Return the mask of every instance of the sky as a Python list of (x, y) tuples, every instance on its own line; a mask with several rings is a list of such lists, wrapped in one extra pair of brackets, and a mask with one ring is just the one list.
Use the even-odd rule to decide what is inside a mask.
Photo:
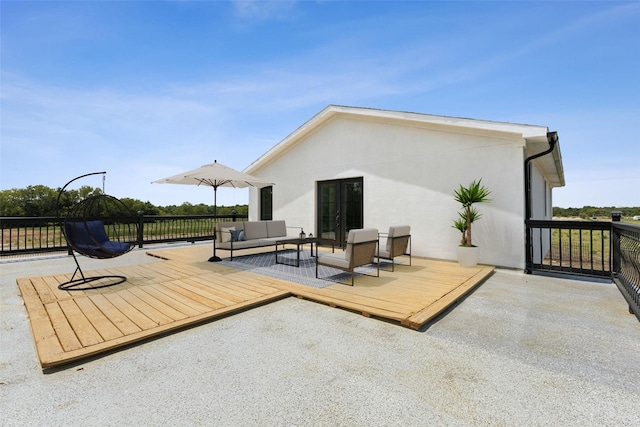
[[(567, 186), (553, 190), (554, 207), (609, 206), (640, 206), (640, 2), (404, 1), (14, 1), (0, 1), (0, 190), (43, 184), (56, 189), (78, 175), (106, 170), (105, 192), (113, 196), (139, 199), (159, 206), (212, 203), (212, 189), (187, 186), (150, 184), (155, 180), (217, 161), (241, 171), (329, 104), (538, 125), (558, 132)], [(247, 190), (219, 189), (218, 205), (247, 204)], [(72, 184), (102, 187), (102, 179), (95, 175)]]

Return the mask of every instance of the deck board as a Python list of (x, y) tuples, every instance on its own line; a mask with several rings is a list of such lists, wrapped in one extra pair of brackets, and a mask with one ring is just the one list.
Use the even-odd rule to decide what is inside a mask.
[(41, 277), (19, 278), (17, 283), (28, 313), (39, 359), (43, 369), (61, 365), (189, 326), (225, 316), (291, 296), (353, 311), (368, 317), (384, 318), (413, 329), (421, 328), (484, 281), (493, 272), (493, 267), (462, 268), (455, 263), (413, 257), (413, 266), (397, 265), (394, 272), (381, 269), (380, 277), (358, 276), (354, 287), (339, 283), (318, 289), (235, 269), (219, 264), (206, 262), (212, 249), (201, 245), (150, 253), (164, 261), (84, 272), (87, 277), (103, 274), (127, 276), (127, 282), (107, 288), (81, 291), (64, 291), (57, 289), (57, 285), (70, 279), (71, 273)]
[(91, 323), (99, 335), (106, 341), (122, 337), (124, 335), (110, 319), (102, 313), (98, 307), (93, 303), (91, 299), (88, 297), (76, 299), (76, 303)]
[(79, 339), (76, 335), (70, 323), (69, 319), (66, 318), (65, 314), (57, 302), (50, 303), (46, 303), (45, 307), (56, 335), (57, 336), (64, 351), (68, 351), (82, 348), (83, 347)]

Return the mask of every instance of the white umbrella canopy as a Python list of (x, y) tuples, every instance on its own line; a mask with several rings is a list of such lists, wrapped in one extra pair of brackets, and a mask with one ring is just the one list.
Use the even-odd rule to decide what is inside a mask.
[[(251, 175), (236, 170), (221, 164), (214, 160), (214, 163), (204, 165), (199, 168), (172, 176), (154, 181), (151, 183), (166, 184), (174, 184), (204, 186), (212, 187), (214, 191), (214, 215), (217, 215), (217, 191), (218, 187), (225, 187), (240, 188), (253, 187), (260, 188), (273, 185), (273, 183), (265, 181)], [(214, 235), (214, 256), (208, 261), (219, 261), (220, 259), (215, 254), (215, 232)]]

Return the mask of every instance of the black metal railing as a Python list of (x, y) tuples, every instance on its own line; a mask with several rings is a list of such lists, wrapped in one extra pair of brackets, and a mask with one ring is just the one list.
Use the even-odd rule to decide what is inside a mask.
[[(14, 256), (44, 253), (70, 251), (60, 227), (60, 220), (56, 217), (0, 217), (0, 228), (2, 235), (0, 246), (0, 256)], [(186, 241), (193, 242), (213, 239), (215, 223), (227, 221), (243, 221), (248, 219), (246, 215), (194, 215), (174, 216), (140, 215), (137, 219), (137, 236), (131, 236), (128, 240), (140, 247), (149, 244)]]
[(0, 217), (0, 227), (2, 234), (2, 238), (0, 244), (0, 255), (28, 254), (60, 251), (66, 249), (67, 245), (57, 217)]
[(640, 227), (624, 223), (614, 222), (612, 226), (613, 280), (629, 304), (629, 311), (635, 315), (640, 322)]
[(570, 221), (528, 220), (526, 224), (528, 237), (526, 259), (526, 272), (530, 273), (536, 270), (550, 271), (596, 277), (611, 277), (611, 223), (600, 221)]

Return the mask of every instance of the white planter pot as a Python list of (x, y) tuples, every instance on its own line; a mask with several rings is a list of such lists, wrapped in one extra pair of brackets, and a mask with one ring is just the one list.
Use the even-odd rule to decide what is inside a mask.
[(471, 247), (457, 246), (457, 256), (459, 264), (465, 267), (473, 267), (477, 265), (478, 261), (479, 251), (479, 247)]

